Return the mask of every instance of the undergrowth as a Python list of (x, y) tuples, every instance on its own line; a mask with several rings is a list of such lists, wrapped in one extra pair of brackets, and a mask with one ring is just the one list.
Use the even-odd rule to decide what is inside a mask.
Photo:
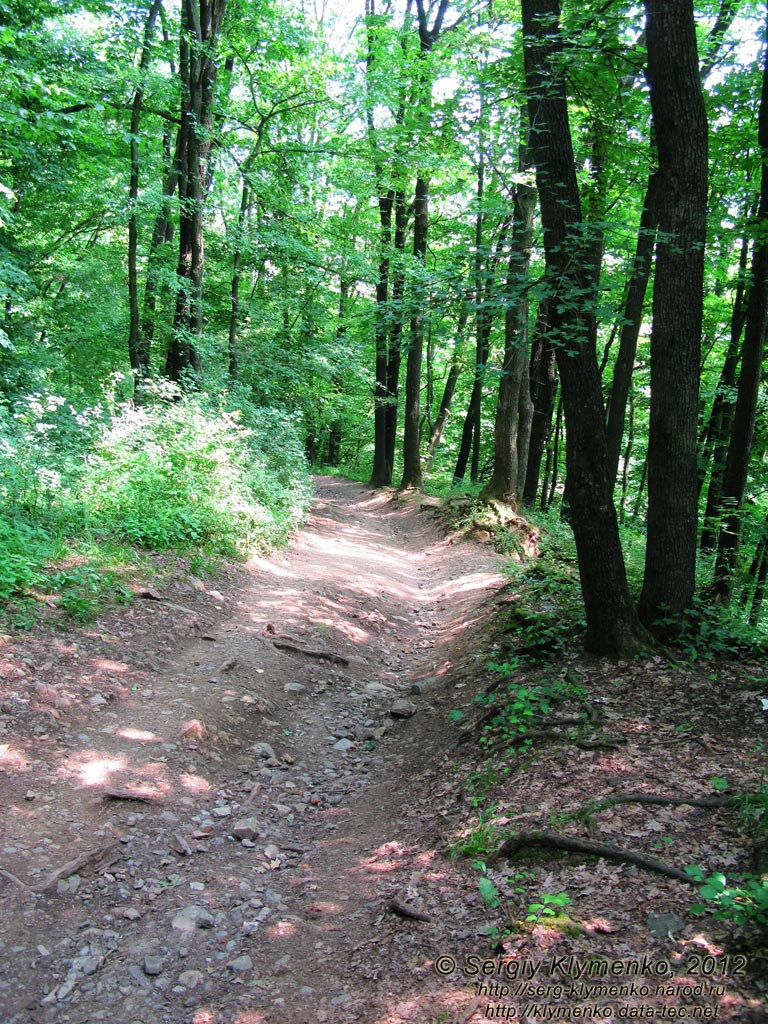
[(188, 394), (167, 383), (144, 387), (144, 404), (138, 408), (107, 395), (98, 403), (77, 407), (61, 396), (39, 393), (0, 406), (0, 602), (11, 625), (32, 625), (35, 601), (53, 604), (78, 621), (90, 621), (104, 603), (125, 603), (131, 596), (124, 583), (124, 567), (142, 564), (141, 551), (183, 551), (202, 566), (219, 557), (241, 557), (279, 545), (302, 521), (310, 500), (311, 484), (296, 423), (288, 414), (254, 407), (244, 396)]

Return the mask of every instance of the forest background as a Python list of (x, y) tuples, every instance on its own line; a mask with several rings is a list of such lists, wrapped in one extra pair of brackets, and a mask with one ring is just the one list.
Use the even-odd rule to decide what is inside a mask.
[(187, 549), (196, 572), (214, 555), (234, 556), (277, 543), (301, 521), (310, 500), (309, 466), (334, 465), (375, 485), (468, 493), (551, 524), (560, 574), (579, 564), (586, 646), (599, 654), (628, 654), (665, 642), (739, 642), (759, 635), (768, 557), (765, 394), (762, 369), (768, 300), (768, 76), (765, 69), (766, 5), (749, 0), (608, 2), (409, 0), (335, 11), (271, 0), (152, 0), (146, 4), (34, 0), (0, 7), (0, 491), (0, 592), (15, 628), (29, 623), (35, 601), (52, 599), (74, 615), (87, 616), (105, 595), (130, 600), (117, 568), (148, 550)]

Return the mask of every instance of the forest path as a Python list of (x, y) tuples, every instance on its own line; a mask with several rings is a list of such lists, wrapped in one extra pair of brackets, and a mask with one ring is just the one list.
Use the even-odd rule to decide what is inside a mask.
[[(287, 551), (232, 575), (227, 594), (193, 579), (179, 582), (172, 593), (147, 594), (130, 610), (39, 650), (30, 639), (25, 656), (5, 660), (14, 690), (5, 692), (2, 755), (4, 802), (9, 809), (2, 838), (3, 928), (0, 953), (11, 970), (0, 981), (0, 1019), (11, 1023), (220, 1024), (422, 1021), (466, 1011), (468, 991), (437, 976), (434, 958), (468, 941), (480, 945), (467, 915), (482, 916), (475, 889), (444, 855), (452, 840), (451, 817), (460, 807), (458, 785), (450, 770), (455, 726), (448, 717), (452, 694), (466, 686), (489, 600), (502, 584), (499, 558), (487, 548), (446, 537), (417, 502), (327, 476), (317, 481), (317, 498), (309, 522)], [(117, 841), (98, 861), (52, 876), (75, 855), (100, 850)], [(51, 880), (43, 893), (29, 893), (10, 877), (41, 887)]]

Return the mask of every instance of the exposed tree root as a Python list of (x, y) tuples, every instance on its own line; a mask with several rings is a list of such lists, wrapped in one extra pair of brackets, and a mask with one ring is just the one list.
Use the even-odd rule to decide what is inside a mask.
[(696, 884), (692, 878), (682, 871), (646, 855), (608, 843), (595, 842), (545, 830), (519, 833), (506, 839), (497, 852), (496, 857), (511, 858), (522, 849), (531, 847), (580, 853), (630, 864), (671, 877), (689, 884)]
[(105, 845), (84, 853), (55, 870), (42, 881), (34, 885), (29, 885), (7, 870), (0, 868), (0, 876), (33, 894), (41, 894), (52, 890), (59, 880), (77, 873), (89, 864), (94, 863), (99, 870), (105, 870), (120, 857), (117, 843), (111, 842)]

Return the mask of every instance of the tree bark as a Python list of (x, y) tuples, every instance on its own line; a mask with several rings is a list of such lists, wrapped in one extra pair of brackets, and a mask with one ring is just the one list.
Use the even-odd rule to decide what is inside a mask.
[(609, 477), (614, 487), (617, 474), (623, 437), (627, 403), (630, 390), (639, 335), (642, 322), (643, 308), (651, 271), (654, 246), (657, 238), (659, 186), (657, 173), (652, 173), (649, 179), (644, 201), (631, 275), (627, 288), (623, 312), (618, 354), (613, 369), (607, 418), (608, 466)]
[(628, 588), (607, 469), (607, 449), (600, 378), (597, 360), (595, 315), (596, 283), (591, 257), (594, 248), (582, 220), (563, 73), (563, 41), (559, 26), (560, 0), (522, 0), (526, 86), (528, 95), (532, 155), (535, 161), (543, 230), (548, 286), (551, 297), (549, 324), (561, 381), (567, 434), (566, 455), (572, 520), (587, 622), (586, 648), (602, 655), (625, 655), (636, 651), (646, 642)]
[(429, 221), (428, 212), (429, 180), (420, 176), (416, 183), (414, 206), (414, 238), (413, 251), (417, 275), (413, 292), (414, 313), (411, 319), (405, 383), (403, 454), (403, 474), (400, 489), (413, 488), (420, 489), (423, 485), (420, 445), (420, 403), (421, 373), (425, 324), (426, 291), (424, 277)]
[(697, 437), (708, 170), (707, 120), (701, 86), (692, 0), (646, 0), (647, 72), (658, 155), (659, 219), (651, 341), (651, 388), (648, 457), (648, 497), (647, 538), (644, 581), (639, 606), (642, 620), (651, 627), (664, 619), (663, 633), (672, 634), (680, 627), (694, 595), (697, 540)]
[[(758, 123), (758, 145), (761, 156), (761, 191), (755, 235), (740, 374), (729, 447), (723, 479), (721, 505), (727, 511), (721, 523), (712, 592), (725, 604), (731, 599), (737, 565), (743, 510), (761, 379), (768, 311), (768, 52), (765, 53)], [(768, 42), (768, 19), (764, 35)]]
[(529, 369), (530, 393), (532, 408), (529, 447), (524, 487), (522, 492), (524, 504), (531, 506), (535, 505), (542, 460), (551, 432), (557, 386), (557, 376), (554, 346), (548, 338), (547, 329), (548, 314), (546, 298), (542, 298), (539, 304), (534, 332)]
[(717, 543), (722, 486), (729, 441), (733, 425), (734, 399), (733, 395), (737, 379), (737, 369), (741, 352), (741, 339), (746, 319), (745, 286), (749, 247), (749, 241), (745, 236), (740, 254), (739, 275), (731, 318), (729, 345), (719, 379), (709, 419), (700, 445), (699, 464), (699, 483), (702, 487), (709, 463), (709, 483), (700, 545), (702, 552), (716, 549)]
[(172, 339), (166, 363), (166, 373), (173, 380), (179, 381), (186, 370), (201, 370), (199, 343), (202, 333), (202, 288), (204, 264), (203, 210), (210, 179), (210, 161), (213, 131), (213, 105), (217, 71), (215, 52), (227, 0), (183, 0), (180, 39), (180, 73), (182, 88), (181, 131), (186, 139), (179, 186), (181, 203), (179, 233), (178, 289)]
[[(491, 478), (480, 494), (484, 500), (496, 499), (510, 504), (516, 509), (520, 501), (519, 479), (526, 469), (520, 466), (518, 443), (520, 439), (519, 426), (520, 399), (522, 385), (529, 359), (528, 328), (529, 301), (528, 297), (529, 275), (536, 197), (535, 187), (524, 182), (515, 186), (513, 221), (507, 283), (507, 307), (505, 315), (505, 344), (495, 417), (493, 470)], [(524, 156), (520, 161), (521, 170), (526, 167), (528, 161)]]
[(153, 0), (147, 15), (138, 69), (139, 81), (133, 97), (130, 128), (130, 161), (128, 243), (129, 337), (128, 341), (129, 359), (137, 386), (149, 371), (149, 350), (142, 340), (139, 301), (138, 276), (138, 216), (137, 209), (140, 173), (139, 134), (144, 96), (144, 77), (150, 62), (152, 38), (162, 0)]

